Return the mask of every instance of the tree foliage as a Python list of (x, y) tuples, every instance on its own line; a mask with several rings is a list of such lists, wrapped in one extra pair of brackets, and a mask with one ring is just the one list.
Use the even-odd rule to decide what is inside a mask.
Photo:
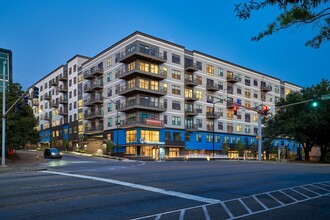
[[(326, 94), (330, 94), (330, 83), (326, 80), (322, 80), (318, 85), (309, 87), (302, 89), (301, 93), (299, 92), (290, 93), (285, 99), (281, 99), (276, 105), (281, 108), (277, 111), (274, 117), (269, 118), (264, 121), (266, 127), (263, 129), (264, 135), (270, 138), (291, 138), (303, 144), (304, 152), (305, 150), (305, 160), (309, 161), (309, 153), (313, 146), (319, 146), (321, 149), (321, 159), (323, 162), (325, 154), (330, 150), (327, 146), (330, 144), (330, 100), (321, 101), (320, 97)], [(311, 102), (312, 99), (317, 99), (319, 103), (318, 107), (312, 107)], [(304, 103), (283, 108), (281, 106), (304, 101), (309, 101)]]
[[(37, 124), (37, 120), (34, 116), (33, 111), (31, 107), (22, 105), (22, 101), (18, 101), (21, 105), (19, 109), (14, 108), (7, 114), (6, 121), (6, 147), (10, 147), (15, 149), (19, 149), (19, 148), (28, 144), (38, 144), (40, 137), (38, 132), (35, 128)], [(13, 83), (8, 85), (8, 91), (6, 94), (6, 110), (18, 99), (23, 95), (24, 91), (22, 91), (22, 87), (17, 83)], [(2, 109), (2, 93), (0, 99), (1, 101), (0, 105)], [(2, 127), (2, 121), (1, 124)]]
[(314, 48), (318, 48), (324, 41), (330, 40), (330, 11), (329, 0), (250, 0), (250, 1), (236, 5), (235, 4), (235, 8), (236, 16), (244, 20), (248, 19), (251, 15), (252, 11), (256, 11), (264, 9), (268, 6), (277, 7), (281, 11), (276, 20), (270, 23), (264, 31), (258, 34), (258, 36), (252, 37), (252, 40), (258, 41), (266, 36), (270, 35), (283, 29), (286, 29), (292, 27), (304, 25), (313, 25), (313, 28), (318, 31), (315, 36), (311, 39), (307, 40), (305, 45), (310, 46)]

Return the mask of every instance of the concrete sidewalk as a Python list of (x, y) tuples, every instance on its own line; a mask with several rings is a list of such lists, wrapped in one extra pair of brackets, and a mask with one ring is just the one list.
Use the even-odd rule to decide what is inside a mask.
[(44, 165), (45, 161), (43, 154), (43, 152), (39, 151), (38, 151), (17, 150), (15, 155), (11, 156), (8, 158), (6, 158), (5, 163), (6, 167), (2, 167), (0, 164), (0, 173), (7, 172), (18, 172), (31, 171), (44, 170), (46, 169)]

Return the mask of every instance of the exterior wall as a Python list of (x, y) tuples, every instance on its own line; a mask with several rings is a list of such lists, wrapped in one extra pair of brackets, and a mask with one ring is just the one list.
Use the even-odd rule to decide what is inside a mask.
[[(76, 56), (35, 84), (38, 88), (59, 76), (64, 72), (68, 73), (68, 93), (58, 92), (57, 87), (45, 88), (39, 94), (44, 95), (50, 92), (53, 100), (68, 96), (68, 104), (59, 105), (59, 108), (51, 108), (42, 100), (42, 106), (35, 107), (35, 114), (40, 120), (40, 127), (43, 137), (41, 142), (49, 142), (54, 133), (50, 128), (56, 126), (66, 125), (61, 134), (55, 134), (63, 139), (68, 139), (70, 149), (87, 147), (88, 151), (97, 151), (105, 140), (111, 140), (117, 145), (117, 130), (118, 132), (118, 151), (124, 153), (130, 151), (137, 154), (147, 149), (149, 154), (157, 152), (159, 148), (165, 147), (165, 152), (172, 155), (187, 153), (210, 153), (214, 148), (217, 152), (221, 150), (224, 143), (234, 144), (239, 141), (248, 146), (256, 142), (255, 134), (257, 127), (257, 113), (249, 109), (262, 105), (269, 105), (271, 113), (275, 113), (275, 103), (281, 97), (285, 97), (289, 91), (299, 91), (300, 87), (295, 85), (250, 69), (195, 51), (190, 51), (179, 45), (138, 32), (136, 32), (91, 58)], [(133, 97), (138, 103), (143, 96), (147, 96), (157, 104), (156, 109), (138, 105), (130, 110), (124, 108)], [(147, 76), (146, 73), (141, 73), (142, 61), (158, 68), (157, 75)], [(150, 55), (138, 54), (124, 61), (127, 54), (138, 51), (142, 44)], [(145, 91), (142, 82), (155, 83), (160, 90), (153, 90)], [(231, 104), (250, 107), (248, 108), (239, 107), (237, 116), (233, 115)], [(134, 62), (133, 74), (125, 78), (121, 74), (129, 69)], [(52, 113), (52, 126), (48, 120), (43, 120), (46, 110)], [(202, 82), (190, 86), (186, 81), (190, 78)], [(68, 112), (67, 116), (59, 115), (58, 112), (67, 106)], [(128, 134), (133, 131), (137, 131), (131, 141), (127, 144)], [(187, 109), (194, 110), (198, 109), (198, 114), (189, 116)], [(222, 116), (213, 119), (210, 114), (214, 106), (214, 112)], [(152, 134), (150, 137), (142, 137), (141, 131)], [(181, 123), (171, 124), (175, 118), (181, 118)], [(141, 138), (150, 138), (154, 140), (141, 143)], [(117, 113), (120, 119), (120, 125), (116, 125)], [(176, 93), (174, 87), (180, 87), (180, 94)], [(189, 99), (196, 93), (198, 98), (194, 100)], [(174, 77), (173, 72), (180, 73), (180, 77)], [(122, 92), (128, 88), (133, 88), (131, 92)], [(175, 59), (180, 59), (179, 63), (172, 60), (173, 54)], [(155, 124), (151, 124), (146, 119), (152, 119)], [(134, 124), (128, 124), (129, 120), (137, 122)], [(130, 82), (134, 82), (133, 87), (128, 87)], [(166, 71), (166, 77), (160, 77)], [(216, 139), (213, 144), (213, 133)], [(62, 80), (58, 86), (64, 85)], [(179, 101), (180, 109), (176, 108)], [(210, 89), (209, 85), (216, 87)], [(157, 93), (161, 91), (166, 93)]]

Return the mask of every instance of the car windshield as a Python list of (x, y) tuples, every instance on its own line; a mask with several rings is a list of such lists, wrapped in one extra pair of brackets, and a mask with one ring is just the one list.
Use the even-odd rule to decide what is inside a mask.
[(49, 152), (54, 153), (59, 153), (59, 151), (55, 148), (53, 148), (49, 150), (51, 151)]

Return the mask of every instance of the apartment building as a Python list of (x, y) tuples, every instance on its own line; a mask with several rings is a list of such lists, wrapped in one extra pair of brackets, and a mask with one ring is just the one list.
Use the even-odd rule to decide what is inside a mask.
[[(105, 140), (112, 140), (116, 146), (115, 151), (123, 154), (152, 157), (156, 158), (160, 155), (165, 155), (171, 157), (188, 154), (218, 152), (222, 149), (223, 143), (234, 144), (240, 142), (247, 146), (256, 142), (257, 124), (258, 115), (252, 109), (260, 105), (268, 105), (272, 113), (275, 113), (274, 105), (279, 98), (284, 97), (292, 91), (299, 91), (301, 87), (288, 82), (284, 82), (279, 79), (197, 51), (191, 51), (180, 45), (139, 32), (135, 32), (91, 58), (77, 55), (35, 84), (40, 90), (39, 104), (34, 106), (34, 111), (39, 120), (39, 128), (42, 139), (40, 144), (47, 146), (51, 143), (63, 147), (63, 143), (68, 149), (84, 149), (91, 153), (101, 149)], [(239, 106), (236, 116), (233, 108)]]

